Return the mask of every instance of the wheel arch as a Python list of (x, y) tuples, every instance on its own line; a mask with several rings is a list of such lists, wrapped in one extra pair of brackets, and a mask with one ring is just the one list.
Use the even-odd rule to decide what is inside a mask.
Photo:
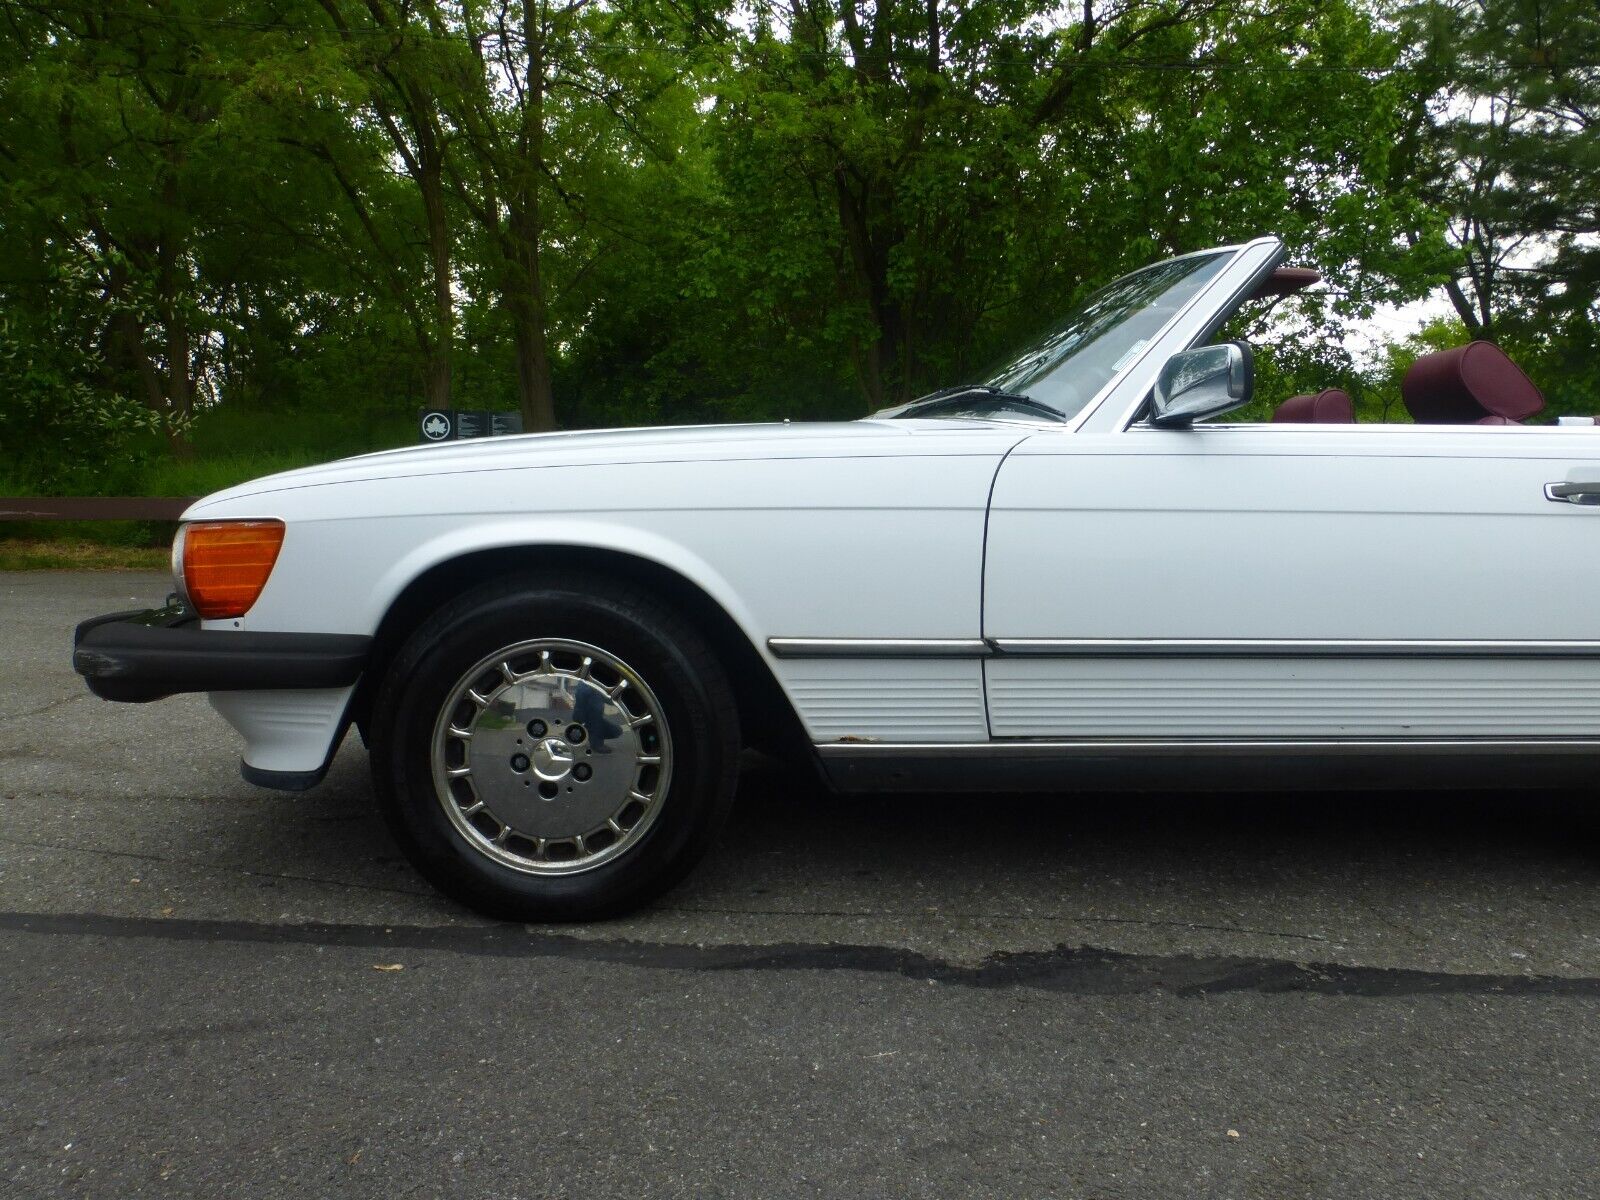
[(510, 574), (575, 569), (645, 586), (693, 625), (707, 639), (728, 672), (735, 692), (746, 743), (786, 757), (802, 757), (815, 768), (815, 756), (795, 709), (749, 632), (708, 588), (675, 566), (630, 550), (581, 544), (527, 543), (464, 550), (438, 559), (412, 577), (392, 598), (376, 627), (370, 661), (352, 700), (351, 716), (365, 738), (374, 698), (391, 661), (412, 631), (431, 613), (469, 587)]

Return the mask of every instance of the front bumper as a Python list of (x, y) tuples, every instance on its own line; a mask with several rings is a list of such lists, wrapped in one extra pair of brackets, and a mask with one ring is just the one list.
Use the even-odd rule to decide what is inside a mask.
[(79, 624), (74, 637), (73, 666), (96, 695), (116, 701), (144, 702), (183, 692), (208, 692), (211, 705), (245, 738), (241, 770), (245, 780), (261, 786), (294, 791), (309, 789), (322, 779), (347, 727), (350, 702), (369, 655), (372, 639), (367, 636), (203, 629), (192, 612), (171, 603), (165, 609), (107, 614)]
[(247, 692), (345, 688), (355, 683), (366, 665), (372, 638), (360, 635), (203, 629), (192, 612), (175, 604), (162, 609), (107, 614), (81, 623), (74, 634), (73, 666), (96, 695), (115, 701), (145, 702), (184, 692)]

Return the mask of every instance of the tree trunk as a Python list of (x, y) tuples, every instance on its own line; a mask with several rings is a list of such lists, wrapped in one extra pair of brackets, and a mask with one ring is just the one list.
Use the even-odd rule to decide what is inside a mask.
[(524, 172), (510, 202), (506, 243), (506, 283), (503, 290), (511, 320), (520, 409), (525, 432), (543, 432), (556, 429), (551, 372), (548, 348), (547, 313), (542, 277), (541, 256), (542, 219), (536, 181)]
[(430, 144), (432, 139), (420, 139), (422, 143), (420, 158), (421, 177), (418, 181), (425, 211), (432, 275), (435, 326), (425, 370), (425, 403), (430, 408), (449, 408), (452, 385), (452, 357), (455, 315), (451, 276), (451, 247), (445, 203), (442, 160), (439, 147)]
[(161, 188), (162, 206), (162, 228), (156, 244), (156, 306), (165, 334), (166, 379), (162, 388), (166, 436), (174, 456), (182, 461), (192, 458), (193, 452), (187, 436), (188, 419), (192, 411), (192, 391), (189, 332), (184, 307), (188, 278), (178, 247), (176, 217), (181, 205), (177, 184), (175, 150), (168, 154), (169, 166)]
[[(513, 323), (513, 334), (520, 407), (524, 430), (528, 432), (542, 432), (556, 429), (551, 374), (545, 325), (542, 315), (534, 315), (536, 306), (519, 297), (510, 306)], [(532, 268), (537, 278), (537, 264)]]
[(866, 211), (872, 193), (865, 184), (859, 197), (849, 183), (846, 169), (842, 163), (835, 167), (834, 180), (838, 216), (848, 251), (849, 291), (866, 302), (872, 323), (872, 332), (865, 345), (856, 349), (857, 370), (868, 412), (883, 407), (893, 379), (896, 349), (884, 256), (880, 255), (874, 245)]
[(170, 448), (176, 458), (186, 461), (193, 458), (193, 448), (186, 434), (187, 425), (193, 411), (193, 382), (190, 375), (190, 342), (186, 319), (181, 310), (175, 309), (169, 313), (166, 328), (168, 379), (166, 404), (169, 415), (166, 432)]
[(543, 166), (545, 77), (544, 72), (544, 31), (539, 22), (540, 5), (524, 4), (524, 34), (527, 55), (520, 126), (509, 186), (506, 250), (508, 280), (504, 295), (512, 318), (520, 408), (526, 432), (549, 431), (556, 427), (548, 343), (546, 299), (543, 288), (541, 257), (543, 226), (539, 176)]

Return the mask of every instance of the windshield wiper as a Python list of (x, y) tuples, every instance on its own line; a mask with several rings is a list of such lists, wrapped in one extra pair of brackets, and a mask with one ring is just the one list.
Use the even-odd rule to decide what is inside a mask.
[(1026, 395), (1010, 392), (985, 384), (962, 384), (940, 389), (909, 402), (901, 414), (908, 416), (925, 407), (969, 395), (976, 395), (999, 403), (1028, 409), (1061, 421), (1067, 420), (1061, 412)]

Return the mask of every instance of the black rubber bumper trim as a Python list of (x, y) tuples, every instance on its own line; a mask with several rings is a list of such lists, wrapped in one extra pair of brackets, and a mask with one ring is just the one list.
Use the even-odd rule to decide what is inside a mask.
[(247, 782), (260, 787), (289, 792), (302, 792), (312, 789), (324, 779), (328, 770), (327, 765), (312, 771), (298, 772), (265, 770), (240, 761), (240, 776)]
[(108, 614), (82, 623), (75, 631), (73, 665), (95, 694), (111, 701), (144, 702), (179, 693), (194, 692), (337, 688), (355, 684), (366, 664), (372, 639), (362, 635), (214, 630), (202, 629), (191, 614), (173, 608), (143, 612)]

